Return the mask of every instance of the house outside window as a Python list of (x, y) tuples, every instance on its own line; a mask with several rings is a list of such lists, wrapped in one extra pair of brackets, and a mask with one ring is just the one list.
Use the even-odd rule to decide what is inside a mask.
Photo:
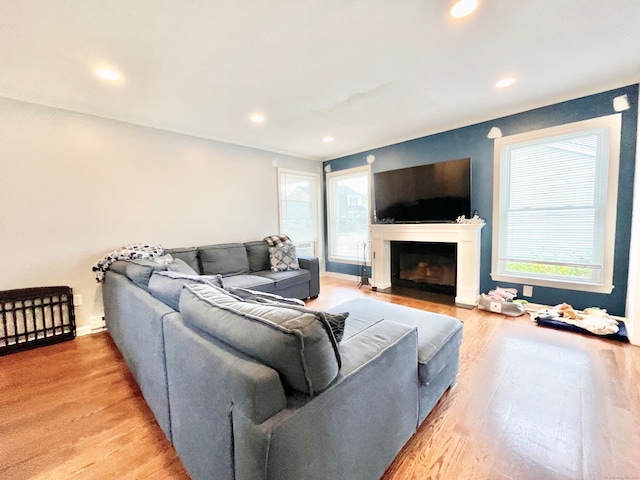
[(621, 115), (617, 114), (496, 139), (494, 149), (494, 194), (492, 280), (610, 294), (613, 288), (613, 267), (621, 127)]
[(368, 242), (369, 237), (370, 187), (370, 166), (364, 166), (330, 173), (326, 175), (327, 201), (328, 247), (330, 261), (346, 263), (357, 263), (362, 260), (363, 250), (363, 243)]
[(279, 224), (280, 232), (289, 236), (296, 246), (298, 255), (308, 255), (312, 256), (319, 255), (319, 225), (320, 213), (319, 209), (320, 203), (319, 196), (320, 175), (315, 173), (283, 169), (278, 169), (279, 197)]

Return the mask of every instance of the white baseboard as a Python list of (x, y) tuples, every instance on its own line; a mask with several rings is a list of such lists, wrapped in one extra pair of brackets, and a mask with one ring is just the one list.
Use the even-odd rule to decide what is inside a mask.
[(92, 329), (90, 325), (85, 325), (87, 326), (77, 327), (76, 330), (76, 336), (81, 336), (91, 334), (93, 333)]
[(90, 325), (85, 325), (76, 329), (76, 336), (81, 336), (100, 332), (105, 330), (106, 327), (103, 315), (94, 315), (90, 317)]
[(352, 280), (356, 282), (359, 280), (359, 276), (352, 275), (335, 272), (322, 272), (321, 277), (325, 276), (330, 277), (343, 279), (348, 280)]

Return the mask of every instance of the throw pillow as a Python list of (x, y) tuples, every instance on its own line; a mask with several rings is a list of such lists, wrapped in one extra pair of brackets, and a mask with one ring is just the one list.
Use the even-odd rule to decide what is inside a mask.
[(151, 276), (154, 272), (166, 270), (166, 265), (157, 262), (151, 259), (134, 259), (126, 262), (126, 269), (125, 267), (126, 276), (134, 283), (138, 286), (146, 290), (148, 287), (149, 281)]
[(336, 343), (339, 343), (343, 338), (346, 321), (349, 315), (349, 312), (337, 313), (336, 314), (332, 313), (313, 310), (306, 307), (289, 304), (281, 304), (282, 307), (289, 308), (300, 311), (314, 314), (318, 320), (322, 323), (330, 337), (334, 338)]
[(304, 307), (305, 305), (304, 301), (294, 298), (285, 298), (279, 295), (238, 287), (233, 287), (229, 290), (234, 294), (246, 301), (251, 301), (263, 303), (267, 303), (272, 302), (296, 305)]
[(162, 301), (177, 311), (179, 310), (179, 300), (184, 284), (203, 284), (216, 286), (221, 289), (222, 285), (222, 278), (218, 275), (211, 275), (213, 276), (186, 274), (174, 271), (156, 271), (151, 276), (148, 282), (148, 290), (153, 296)]
[(300, 268), (296, 254), (296, 250), (294, 245), (283, 245), (278, 247), (269, 247), (269, 253), (271, 269), (272, 271), (276, 271), (299, 270)]
[(195, 275), (199, 275), (196, 271), (183, 260), (179, 258), (174, 258), (167, 266), (168, 270), (171, 271), (186, 274)]
[(270, 247), (275, 247), (287, 245), (293, 245), (293, 243), (287, 235), (281, 234), (273, 235), (265, 237), (264, 240), (268, 243)]
[(334, 337), (336, 342), (340, 342), (343, 338), (346, 320), (350, 316), (348, 312), (339, 313), (335, 314), (327, 312), (318, 311), (307, 308), (304, 301), (294, 298), (285, 298), (275, 294), (257, 291), (244, 288), (235, 287), (230, 289), (231, 293), (244, 300), (259, 303), (267, 303), (278, 304), (282, 306), (290, 306), (301, 312), (313, 313), (324, 325), (329, 327)]
[(282, 305), (272, 305), (234, 300), (229, 293), (209, 286), (192, 284), (184, 287), (180, 299), (180, 308), (184, 321), (204, 331), (243, 353), (275, 369), (281, 375), (284, 386), (312, 397), (326, 388), (338, 377), (340, 365), (338, 358), (322, 325), (314, 315), (286, 308)]

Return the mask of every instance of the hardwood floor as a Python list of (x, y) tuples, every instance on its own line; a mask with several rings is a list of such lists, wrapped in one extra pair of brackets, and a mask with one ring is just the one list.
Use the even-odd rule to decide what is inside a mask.
[[(457, 479), (640, 479), (640, 348), (607, 340), (537, 327), (525, 316), (516, 318), (417, 300), (357, 288), (356, 283), (328, 277), (322, 278), (322, 294), (309, 305), (319, 309), (332, 306), (359, 295), (455, 316), (465, 322), (459, 378), (455, 386), (447, 392), (383, 476), (383, 480)], [(189, 479), (169, 442), (164, 438), (121, 357), (107, 333), (99, 333), (65, 343), (0, 357), (0, 479)]]

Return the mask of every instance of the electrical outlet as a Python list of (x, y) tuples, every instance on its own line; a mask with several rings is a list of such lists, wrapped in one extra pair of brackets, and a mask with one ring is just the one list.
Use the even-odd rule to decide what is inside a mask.
[(74, 306), (79, 306), (83, 304), (83, 299), (81, 294), (74, 294), (73, 297), (73, 302)]
[(501, 303), (499, 302), (491, 302), (490, 305), (490, 311), (498, 313), (501, 313)]
[(529, 285), (524, 285), (523, 288), (523, 296), (526, 297), (532, 297), (533, 289), (533, 287)]

